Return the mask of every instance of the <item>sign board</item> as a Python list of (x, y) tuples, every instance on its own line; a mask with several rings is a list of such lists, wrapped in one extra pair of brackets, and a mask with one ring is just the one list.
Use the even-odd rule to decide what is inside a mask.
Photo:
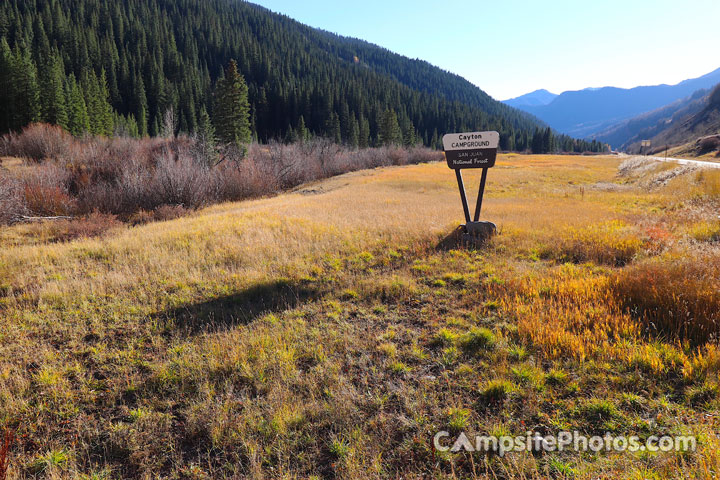
[(499, 133), (495, 131), (490, 131), (486, 132), (474, 132), (450, 134), (444, 135), (443, 142), (448, 167), (452, 169), (477, 168), (489, 168), (494, 166), (496, 159), (499, 142)]
[(651, 145), (651, 141), (649, 140), (642, 140), (641, 143), (641, 147), (650, 147)]

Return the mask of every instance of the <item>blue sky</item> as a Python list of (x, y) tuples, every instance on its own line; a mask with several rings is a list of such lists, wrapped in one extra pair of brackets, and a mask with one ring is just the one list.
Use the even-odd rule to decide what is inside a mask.
[(497, 99), (511, 98), (542, 87), (554, 92), (604, 86), (628, 87), (666, 83), (671, 84), (707, 73), (720, 67), (720, 23), (720, 0), (548, 0), (544, 1), (516, 0), (473, 1), (453, 0), (438, 1), (418, 0), (364, 0), (348, 2), (335, 0), (254, 0), (259, 4), (309, 25), (344, 35), (363, 39), (412, 58), (420, 58), (466, 78)]

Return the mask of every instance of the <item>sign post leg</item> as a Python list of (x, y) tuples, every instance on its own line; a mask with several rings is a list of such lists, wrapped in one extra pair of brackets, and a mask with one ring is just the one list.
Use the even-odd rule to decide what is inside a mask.
[(462, 175), (460, 169), (455, 169), (456, 176), (461, 197), (466, 222), (470, 222), (470, 215), (469, 208), (466, 196)]
[(483, 168), (482, 171), (481, 181), (478, 194), (475, 212), (474, 217), (474, 221), (478, 222), (479, 220), (481, 209), (484, 193), (487, 178), (488, 168)]

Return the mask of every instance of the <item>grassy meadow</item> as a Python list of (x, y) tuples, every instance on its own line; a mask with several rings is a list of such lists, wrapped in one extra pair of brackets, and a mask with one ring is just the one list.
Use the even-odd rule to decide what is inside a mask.
[[(480, 248), (438, 248), (463, 219), (454, 174), (442, 163), (364, 170), (301, 186), (280, 196), (212, 206), (175, 220), (132, 226), (121, 224), (96, 238), (54, 243), (50, 223), (21, 224), (0, 229), (0, 427), (16, 432), (8, 457), (7, 478), (94, 479), (149, 478), (207, 479), (226, 478), (558, 478), (615, 479), (716, 478), (720, 473), (718, 426), (720, 355), (717, 338), (720, 309), (720, 173), (617, 157), (501, 155), (489, 175), (482, 218), (496, 222), (500, 234)], [(648, 453), (513, 453), (505, 456), (435, 451), (432, 437), (439, 431), (524, 435), (529, 429), (546, 435), (569, 429), (592, 435), (697, 435), (696, 452)], [(472, 206), (480, 172), (465, 173)]]

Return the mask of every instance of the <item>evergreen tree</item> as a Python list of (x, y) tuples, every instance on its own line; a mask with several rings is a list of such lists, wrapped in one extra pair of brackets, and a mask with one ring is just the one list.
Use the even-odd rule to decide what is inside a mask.
[(441, 149), (442, 147), (440, 139), (438, 133), (437, 129), (434, 129), (432, 137), (430, 142), (430, 146), (435, 149)]
[(68, 123), (67, 128), (70, 133), (75, 136), (80, 136), (90, 131), (90, 126), (87, 109), (83, 93), (81, 87), (76, 80), (74, 74), (70, 74), (67, 80), (65, 89), (67, 102), (67, 107)]
[(250, 111), (248, 99), (248, 88), (242, 75), (239, 74), (236, 60), (231, 60), (223, 78), (219, 80), (215, 93), (215, 106), (213, 111), (215, 128), (219, 140), (225, 143), (240, 145), (248, 144), (251, 140), (250, 117)]
[(214, 164), (217, 162), (216, 139), (216, 135), (215, 130), (206, 109), (203, 107), (200, 111), (200, 116), (198, 124), (198, 128), (195, 134), (200, 155), (200, 157), (204, 159), (209, 166)]
[(359, 123), (359, 129), (358, 146), (361, 148), (366, 148), (370, 146), (370, 125), (368, 120), (365, 116), (361, 115)]
[(203, 107), (200, 112), (200, 118), (199, 118), (197, 134), (207, 143), (214, 145), (216, 137), (215, 130), (207, 110)]
[(0, 132), (7, 132), (13, 128), (12, 119), (12, 115), (14, 104), (12, 85), (11, 70), (13, 65), (12, 52), (5, 38), (0, 38), (0, 106)]
[(404, 146), (409, 147), (416, 145), (416, 135), (415, 128), (411, 120), (407, 116), (403, 116), (401, 124), (402, 138), (402, 142)]
[(17, 130), (30, 123), (40, 120), (40, 101), (36, 67), (27, 49), (16, 49), (11, 58), (10, 75), (11, 128)]
[(304, 142), (308, 141), (310, 137), (310, 133), (307, 129), (303, 115), (300, 116), (297, 129), (296, 134), (299, 141)]
[(398, 121), (396, 112), (392, 109), (387, 109), (382, 116), (382, 119), (378, 134), (378, 141), (383, 146), (400, 145), (403, 141), (403, 136)]
[(129, 137), (138, 138), (139, 134), (137, 122), (132, 114), (125, 116), (120, 114), (114, 113), (113, 123), (114, 127), (113, 135), (121, 137)]
[(148, 105), (144, 83), (142, 77), (139, 73), (135, 75), (134, 80), (133, 91), (135, 98), (134, 104), (132, 106), (132, 110), (135, 114), (137, 120), (139, 136), (143, 137), (147, 136), (149, 132), (148, 127)]
[(360, 129), (358, 121), (355, 116), (351, 116), (350, 122), (350, 126), (347, 143), (354, 148), (357, 148), (359, 145)]
[(551, 127), (547, 127), (543, 133), (542, 142), (542, 153), (551, 153), (554, 149), (554, 145), (553, 134), (550, 128)]
[(40, 75), (41, 82), (40, 86), (41, 118), (43, 122), (59, 125), (67, 130), (68, 128), (68, 119), (66, 107), (65, 90), (65, 77), (62, 59), (55, 53), (48, 58)]
[(99, 114), (98, 124), (100, 128), (100, 134), (108, 136), (112, 135), (114, 128), (113, 121), (114, 123), (113, 109), (110, 103), (110, 94), (107, 82), (105, 69), (103, 69), (99, 78), (98, 79), (98, 91), (100, 96), (98, 104), (98, 116)]
[(109, 93), (104, 70), (99, 77), (91, 70), (86, 70), (83, 74), (82, 87), (84, 92), (89, 121), (89, 132), (94, 135), (111, 135), (113, 131), (113, 121), (112, 108), (109, 103)]
[(327, 126), (327, 130), (329, 134), (329, 138), (333, 140), (336, 143), (342, 143), (342, 137), (340, 119), (338, 114), (334, 112), (331, 112), (328, 121)]

